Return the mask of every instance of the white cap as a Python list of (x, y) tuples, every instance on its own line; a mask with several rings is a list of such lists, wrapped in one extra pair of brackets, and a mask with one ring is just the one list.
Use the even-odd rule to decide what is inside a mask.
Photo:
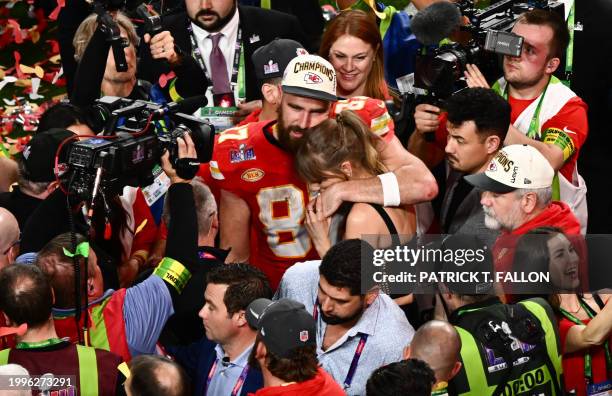
[(301, 96), (328, 101), (337, 101), (336, 90), (336, 74), (334, 68), (328, 61), (321, 57), (316, 55), (302, 55), (294, 58), (287, 66), (284, 72), (282, 83), (282, 88), (284, 92), (296, 95)]
[(465, 176), (465, 180), (474, 186), (482, 190), (500, 193), (507, 193), (521, 188), (530, 189), (535, 189), (551, 187), (554, 175), (554, 170), (546, 158), (535, 148), (529, 145), (510, 145), (501, 149), (489, 163), (485, 172), (472, 175)]

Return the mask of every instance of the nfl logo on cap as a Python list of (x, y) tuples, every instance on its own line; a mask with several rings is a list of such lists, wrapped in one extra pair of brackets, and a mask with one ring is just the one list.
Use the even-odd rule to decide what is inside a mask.
[(309, 334), (307, 330), (304, 330), (299, 333), (299, 337), (301, 342), (305, 342), (308, 341), (309, 337)]

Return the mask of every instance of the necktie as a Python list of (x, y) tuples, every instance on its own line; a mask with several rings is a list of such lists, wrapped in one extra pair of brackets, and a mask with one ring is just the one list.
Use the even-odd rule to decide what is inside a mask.
[(211, 75), (213, 82), (213, 93), (218, 94), (231, 92), (231, 90), (228, 75), (226, 62), (222, 52), (218, 44), (223, 34), (219, 33), (214, 35), (210, 35), (209, 37), (212, 41), (213, 46), (209, 58), (211, 70)]

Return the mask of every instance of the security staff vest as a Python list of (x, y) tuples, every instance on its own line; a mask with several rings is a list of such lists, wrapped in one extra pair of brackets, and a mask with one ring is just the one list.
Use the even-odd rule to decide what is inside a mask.
[[(461, 340), (461, 352), (462, 368), (455, 378), (449, 383), (449, 395), (492, 396), (498, 387), (503, 387), (498, 390), (497, 394), (506, 396), (521, 395), (536, 395), (559, 396), (557, 389), (563, 388), (561, 357), (558, 332), (555, 316), (550, 306), (541, 298), (527, 300), (514, 305), (504, 305), (496, 297), (483, 302), (467, 305), (454, 312), (450, 317), (450, 322), (455, 325)], [(510, 369), (507, 360), (514, 361)], [(505, 342), (507, 349), (498, 347)]]
[[(123, 311), (126, 289), (124, 288), (113, 293), (113, 294), (94, 305), (89, 305), (89, 311), (90, 325), (88, 329), (88, 345), (105, 350), (110, 351), (120, 356), (126, 362), (131, 361), (131, 355), (128, 348)], [(74, 314), (66, 316), (60, 316), (54, 314), (55, 329), (59, 337), (69, 337), (73, 343), (78, 343), (78, 334)]]

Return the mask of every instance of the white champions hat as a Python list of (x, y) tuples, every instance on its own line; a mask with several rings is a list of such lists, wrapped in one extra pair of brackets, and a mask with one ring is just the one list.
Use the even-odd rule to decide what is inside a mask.
[(337, 101), (336, 90), (336, 74), (334, 68), (328, 61), (321, 57), (316, 55), (302, 55), (294, 58), (287, 66), (284, 72), (282, 83), (282, 88), (284, 92), (296, 95), (301, 96), (328, 101)]
[(546, 158), (535, 148), (529, 145), (510, 145), (501, 149), (489, 163), (485, 172), (471, 175), (465, 176), (465, 180), (477, 188), (485, 191), (489, 191), (497, 193), (507, 193), (521, 188), (530, 189), (535, 189), (551, 187), (554, 175), (554, 170)]

